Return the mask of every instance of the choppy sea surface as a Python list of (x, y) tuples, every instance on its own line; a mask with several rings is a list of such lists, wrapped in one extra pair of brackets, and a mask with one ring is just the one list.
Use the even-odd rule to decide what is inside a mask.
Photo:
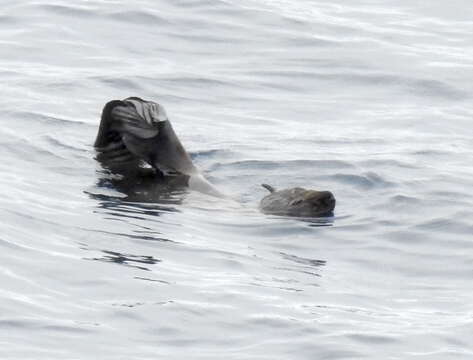
[[(3, 1), (0, 10), (0, 219), (0, 359), (473, 359), (473, 167), (473, 8), (470, 1), (349, 0), (145, 0), (130, 2), (117, 0)], [(181, 140), (209, 180), (239, 201), (224, 201), (193, 192), (160, 194), (138, 184), (111, 181), (95, 159), (93, 144), (102, 107), (107, 101), (136, 95), (164, 105)], [(338, 199), (334, 217), (310, 221), (262, 215), (256, 205), (265, 194), (263, 182), (280, 188), (298, 186), (332, 191)]]

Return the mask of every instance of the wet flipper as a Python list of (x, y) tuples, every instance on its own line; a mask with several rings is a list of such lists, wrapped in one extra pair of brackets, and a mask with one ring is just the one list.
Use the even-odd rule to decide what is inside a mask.
[(97, 160), (102, 162), (113, 163), (117, 163), (128, 162), (137, 160), (136, 156), (129, 151), (129, 150), (121, 140), (111, 142), (105, 146), (101, 147), (96, 147), (97, 155)]
[[(122, 107), (127, 107), (125, 102), (118, 100), (114, 100), (107, 103), (102, 111), (101, 120), (98, 133), (94, 145), (97, 152), (97, 159), (104, 167), (120, 173), (129, 171), (131, 167), (137, 167), (141, 160), (137, 155), (132, 153), (126, 146), (123, 141), (122, 134), (117, 128), (117, 121), (112, 117), (112, 112), (115, 108)], [(135, 163), (132, 165), (129, 163)]]
[(94, 145), (95, 148), (99, 148), (104, 147), (116, 140), (121, 138), (120, 134), (112, 129), (112, 127), (114, 124), (114, 120), (112, 117), (111, 112), (115, 107), (120, 106), (126, 106), (125, 102), (118, 100), (114, 100), (107, 103), (104, 107), (102, 111), (101, 120), (97, 136)]
[(263, 183), (265, 184), (261, 184), (261, 186), (268, 190), (271, 194), (272, 193), (276, 191), (276, 189), (270, 185)]
[(224, 195), (205, 179), (194, 165), (189, 155), (175, 133), (163, 107), (155, 102), (145, 101), (135, 96), (121, 101), (116, 100), (108, 103), (105, 107), (102, 114), (102, 120), (95, 145), (98, 152), (106, 161), (123, 162), (130, 158), (145, 161), (163, 175), (168, 176), (184, 176), (190, 188), (214, 196), (223, 197)]
[(159, 131), (155, 122), (146, 120), (151, 116), (144, 117), (139, 113), (133, 104), (127, 103), (123, 106), (117, 106), (112, 109), (111, 114), (114, 121), (112, 127), (112, 128), (124, 133), (128, 133), (142, 139), (147, 139), (155, 137)]

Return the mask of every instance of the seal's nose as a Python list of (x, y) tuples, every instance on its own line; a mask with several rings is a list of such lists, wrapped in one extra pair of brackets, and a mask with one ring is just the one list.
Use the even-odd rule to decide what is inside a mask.
[(320, 197), (319, 201), (323, 204), (329, 207), (332, 207), (332, 210), (335, 205), (336, 200), (332, 193), (329, 191), (323, 191), (320, 193)]

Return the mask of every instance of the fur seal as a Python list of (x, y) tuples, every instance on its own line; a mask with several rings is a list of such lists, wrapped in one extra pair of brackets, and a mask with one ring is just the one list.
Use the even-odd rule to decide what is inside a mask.
[(127, 174), (131, 171), (138, 172), (144, 162), (150, 166), (163, 176), (176, 176), (185, 177), (189, 188), (213, 196), (224, 197), (225, 195), (208, 182), (193, 163), (189, 155), (175, 133), (163, 107), (157, 103), (136, 97), (130, 97), (123, 100), (114, 100), (107, 103), (103, 109), (98, 133), (94, 145), (97, 152), (97, 159), (107, 168), (114, 172)]
[(267, 214), (284, 216), (307, 217), (316, 217), (330, 215), (334, 209), (336, 201), (333, 195), (330, 191), (322, 191), (310, 190), (298, 187), (285, 189), (279, 191), (267, 184), (262, 184), (270, 193), (263, 198), (260, 202), (259, 208), (263, 213)]
[[(167, 186), (187, 186), (191, 189), (217, 197), (227, 197), (206, 180), (193, 163), (189, 155), (175, 133), (164, 109), (160, 104), (135, 97), (130, 97), (123, 100), (114, 100), (107, 103), (103, 109), (98, 133), (94, 145), (97, 152), (97, 159), (106, 168), (113, 172), (124, 175), (126, 188), (129, 182), (136, 182), (146, 173), (152, 184), (159, 176)], [(334, 209), (336, 201), (332, 193), (328, 191), (317, 191), (298, 187), (285, 189), (278, 191), (268, 184), (262, 184), (270, 193), (261, 200), (259, 207), (264, 214), (300, 217), (317, 217), (330, 215)]]

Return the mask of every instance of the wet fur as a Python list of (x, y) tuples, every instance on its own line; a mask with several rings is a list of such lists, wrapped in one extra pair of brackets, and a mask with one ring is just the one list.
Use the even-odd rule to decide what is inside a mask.
[(261, 200), (259, 208), (263, 213), (268, 214), (284, 216), (307, 217), (314, 217), (330, 215), (334, 209), (336, 201), (332, 193), (328, 191), (322, 191), (310, 190), (298, 187), (280, 190), (278, 191), (266, 184), (261, 185), (271, 192)]
[[(154, 117), (151, 110), (160, 108), (164, 111), (157, 103), (146, 101), (136, 97), (132, 97), (124, 100), (113, 100), (106, 104), (102, 112), (101, 122), (95, 143), (97, 154), (97, 160), (102, 163), (103, 167), (108, 169), (112, 172), (126, 175), (131, 173), (136, 174), (145, 163), (152, 167), (162, 176), (182, 177), (191, 189), (217, 197), (224, 197), (226, 196), (208, 182), (194, 165), (189, 155), (176, 135), (170, 122), (166, 116), (162, 119)], [(138, 113), (133, 102), (139, 104), (141, 112), (146, 111), (146, 119)]]
[[(187, 186), (192, 189), (214, 196), (225, 197), (199, 173), (174, 131), (167, 117), (155, 121), (151, 109), (145, 104), (158, 108), (158, 104), (145, 101), (139, 98), (134, 97), (123, 100), (113, 100), (106, 104), (103, 110), (100, 125), (95, 143), (98, 161), (113, 173), (118, 173), (124, 175), (126, 179), (138, 179), (143, 174), (152, 170), (152, 181), (162, 179), (165, 184), (172, 185)], [(336, 205), (332, 192), (309, 190), (298, 187), (278, 191), (270, 185), (262, 184), (270, 193), (260, 201), (260, 209), (263, 213), (277, 215), (303, 217), (314, 217), (330, 215)], [(140, 107), (140, 112), (146, 111), (145, 119), (137, 113), (138, 109), (132, 102), (143, 103), (145, 107)], [(122, 181), (125, 185), (128, 181)]]

